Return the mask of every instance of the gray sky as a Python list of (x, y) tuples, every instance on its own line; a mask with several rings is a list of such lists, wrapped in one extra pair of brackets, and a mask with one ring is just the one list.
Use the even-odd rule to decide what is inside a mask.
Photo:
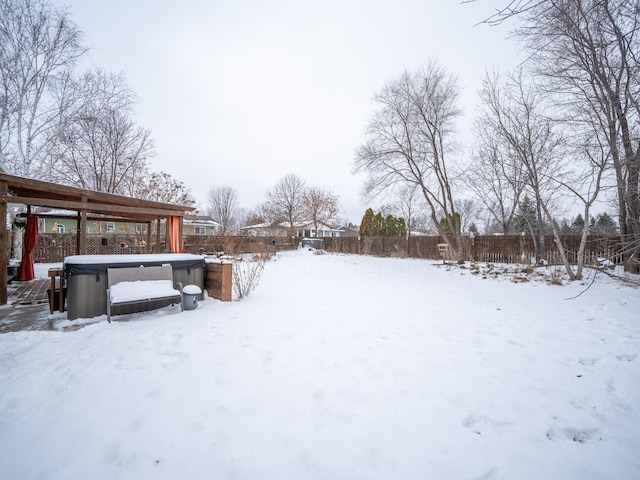
[(364, 128), (373, 110), (372, 95), (403, 70), (417, 68), (433, 57), (460, 79), (462, 108), (465, 116), (460, 125), (461, 140), (470, 142), (469, 125), (475, 111), (477, 90), (486, 70), (498, 69), (503, 73), (514, 64), (515, 41), (507, 39), (507, 27), (473, 26), (505, 2), (498, 0), (483, 0), (462, 6), (458, 0), (327, 0), (319, 2), (284, 0), (186, 0), (166, 3), (155, 0), (112, 0), (104, 3), (91, 0), (59, 1), (70, 7), (73, 20), (84, 30), (92, 64), (115, 73), (123, 72), (139, 98), (136, 120), (151, 131), (157, 145), (157, 155), (151, 161), (152, 169), (165, 171), (185, 183), (203, 208), (206, 204), (206, 191), (215, 186), (231, 186), (237, 189), (242, 207), (253, 208), (264, 201), (266, 191), (287, 173), (295, 173), (309, 184), (330, 189), (340, 197), (344, 218), (358, 224), (366, 208), (380, 206), (364, 202), (360, 196), (363, 177), (352, 175), (354, 151), (362, 141)]

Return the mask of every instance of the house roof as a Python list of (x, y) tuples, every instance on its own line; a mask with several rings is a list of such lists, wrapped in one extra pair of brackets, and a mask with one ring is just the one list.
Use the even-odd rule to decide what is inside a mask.
[(276, 223), (274, 224), (266, 222), (245, 226), (240, 228), (241, 230), (256, 229), (269, 229), (282, 227), (282, 224), (278, 224)]
[[(315, 227), (314, 222), (309, 220), (294, 223), (294, 228), (304, 228)], [(321, 229), (336, 230), (335, 227), (326, 224), (322, 222), (318, 222), (318, 225)]]
[(185, 215), (184, 219), (184, 223), (193, 225), (204, 226), (221, 227), (221, 224), (208, 216), (197, 216)]
[[(273, 223), (269, 223), (266, 222), (262, 223), (241, 227), (241, 229), (263, 229), (284, 228), (288, 228), (289, 224), (287, 222)], [(302, 221), (293, 223), (293, 228), (308, 228), (314, 226), (314, 222), (310, 221)], [(318, 221), (318, 225), (322, 228), (330, 230), (334, 230), (336, 228)]]

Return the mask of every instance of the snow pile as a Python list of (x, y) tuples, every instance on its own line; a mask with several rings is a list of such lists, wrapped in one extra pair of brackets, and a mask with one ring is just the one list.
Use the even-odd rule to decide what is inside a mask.
[(202, 301), (197, 310), (181, 312), (177, 305), (149, 313), (115, 317), (110, 325), (103, 317), (74, 332), (22, 332), (0, 335), (0, 462), (3, 478), (125, 479), (228, 478), (261, 479), (547, 479), (640, 478), (639, 401), (640, 291), (601, 276), (585, 293), (585, 284), (553, 286), (540, 282), (491, 281), (463, 269), (448, 271), (427, 261), (315, 254), (303, 250), (283, 253), (267, 264), (260, 286), (242, 302)]
[(124, 303), (141, 299), (153, 299), (162, 298), (180, 295), (179, 290), (174, 289), (172, 280), (150, 280), (138, 281), (125, 281), (111, 286), (109, 290), (111, 302), (114, 304), (120, 303)]

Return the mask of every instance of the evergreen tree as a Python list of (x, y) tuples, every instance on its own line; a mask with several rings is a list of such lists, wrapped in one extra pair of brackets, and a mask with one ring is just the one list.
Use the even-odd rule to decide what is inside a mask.
[(529, 196), (526, 196), (521, 203), (519, 211), (514, 220), (514, 228), (516, 233), (523, 233), (532, 235), (536, 235), (540, 230), (537, 220), (535, 205)]
[(604, 235), (618, 235), (618, 228), (616, 224), (612, 218), (605, 212), (597, 216), (595, 223), (595, 228), (593, 233), (596, 233)]
[(397, 236), (397, 229), (396, 220), (393, 215), (390, 214), (385, 217), (384, 226), (382, 233), (383, 236), (388, 236), (393, 237)]
[(380, 236), (384, 235), (384, 219), (381, 213), (379, 212), (374, 216), (373, 220), (372, 229), (372, 235), (376, 236)]
[(460, 233), (461, 227), (461, 218), (459, 213), (457, 211), (451, 215), (444, 217), (440, 220), (440, 225), (441, 229), (445, 235), (450, 237), (455, 236), (452, 230), (451, 225), (453, 225), (455, 232)]
[(560, 233), (564, 235), (567, 235), (572, 233), (571, 225), (569, 223), (568, 219), (564, 218), (563, 218), (559, 228), (560, 228)]
[(397, 218), (396, 221), (396, 232), (397, 230), (396, 236), (403, 237), (407, 236), (407, 230), (406, 223), (404, 218)]
[(581, 234), (583, 230), (585, 225), (585, 221), (581, 214), (578, 214), (573, 221), (571, 225), (571, 233), (576, 234)]
[(370, 208), (366, 210), (366, 211), (362, 219), (359, 232), (361, 236), (406, 236), (406, 232), (407, 232), (405, 220), (403, 218), (395, 217), (390, 214), (383, 218), (382, 213), (374, 214), (372, 209)]
[(362, 219), (359, 231), (359, 236), (371, 236), (376, 235), (372, 232), (374, 215), (372, 208), (368, 208), (365, 213)]

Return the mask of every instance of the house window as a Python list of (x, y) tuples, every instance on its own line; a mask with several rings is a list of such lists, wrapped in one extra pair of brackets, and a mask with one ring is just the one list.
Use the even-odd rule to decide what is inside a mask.
[(198, 235), (205, 235), (206, 233), (206, 227), (199, 226), (195, 226), (195, 234)]
[(114, 233), (115, 231), (115, 222), (106, 222), (106, 232), (109, 233)]
[(61, 234), (64, 233), (65, 233), (65, 226), (62, 224), (57, 224), (56, 227), (56, 232)]
[(135, 229), (137, 234), (143, 234), (145, 233), (144, 224), (136, 223), (135, 225)]

